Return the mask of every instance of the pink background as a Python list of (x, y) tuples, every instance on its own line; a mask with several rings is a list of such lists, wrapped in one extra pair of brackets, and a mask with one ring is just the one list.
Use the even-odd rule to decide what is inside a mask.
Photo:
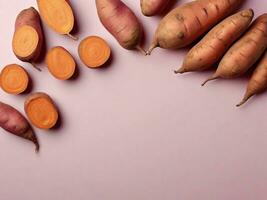
[[(199, 84), (213, 72), (193, 73), (181, 76), (174, 75), (172, 70), (181, 64), (185, 51), (169, 51), (158, 49), (149, 57), (145, 57), (136, 52), (124, 51), (98, 21), (94, 0), (81, 0), (72, 2), (79, 24), (78, 35), (81, 39), (89, 35), (100, 35), (108, 41), (113, 51), (112, 65), (104, 69), (98, 70), (87, 69), (77, 58), (77, 42), (56, 34), (44, 25), (48, 48), (57, 45), (63, 45), (75, 56), (79, 67), (79, 75), (75, 80), (62, 82), (53, 78), (42, 63), (43, 72), (39, 73), (28, 65), (17, 60), (12, 53), (11, 44), (14, 20), (19, 11), (32, 5), (36, 6), (35, 0), (0, 0), (1, 45), (0, 66), (15, 62), (26, 67), (33, 80), (33, 91), (44, 91), (51, 95), (61, 110), (62, 124), (57, 130), (47, 131), (36, 130), (41, 144), (40, 154), (35, 154), (33, 144), (0, 131), (0, 200), (7, 200), (38, 200), (89, 200), (227, 200), (265, 200), (267, 193), (267, 94), (260, 95), (238, 110), (234, 105), (242, 98), (248, 78), (226, 81), (222, 80), (213, 82), (202, 89)], [(148, 18), (141, 15), (139, 1), (125, 0), (143, 22), (146, 34), (145, 46), (148, 46), (160, 17)], [(22, 112), (25, 96), (10, 96), (1, 91), (1, 100), (15, 106)], [(243, 7), (254, 7), (256, 15), (266, 12), (266, 0), (247, 0)], [(187, 1), (180, 0), (176, 4), (181, 4)]]

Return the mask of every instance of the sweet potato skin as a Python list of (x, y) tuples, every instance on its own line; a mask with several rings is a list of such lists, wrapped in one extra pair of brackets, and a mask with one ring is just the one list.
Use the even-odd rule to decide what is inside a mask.
[(249, 99), (254, 95), (259, 94), (263, 92), (267, 89), (267, 51), (266, 51), (258, 64), (249, 81), (246, 92), (243, 99), (237, 106), (241, 106), (242, 105)]
[(22, 10), (19, 14), (16, 19), (15, 26), (15, 32), (20, 28), (23, 26), (27, 25), (32, 27), (37, 31), (39, 38), (39, 42), (36, 51), (31, 55), (26, 58), (19, 57), (17, 54), (16, 57), (22, 61), (27, 62), (32, 62), (37, 61), (41, 53), (42, 48), (44, 41), (44, 37), (41, 23), (40, 16), (38, 12), (35, 8), (31, 7), (30, 8)]
[(2, 102), (0, 102), (0, 126), (5, 130), (10, 133), (28, 140), (32, 141), (36, 146), (36, 150), (40, 149), (39, 148), (39, 145), (37, 139), (32, 130), (28, 122), (24, 116), (18, 111), (14, 108)]
[(253, 93), (257, 94), (262, 92), (267, 89), (267, 53), (266, 51), (260, 62), (257, 66), (249, 82), (248, 87), (248, 91), (253, 91)]
[(17, 110), (10, 106), (1, 102), (0, 103), (0, 121), (1, 127), (7, 131), (19, 136), (20, 135), (27, 131), (27, 130), (29, 127), (29, 125), (25, 119), (21, 114), (19, 114)]
[(250, 24), (253, 18), (254, 14), (253, 9), (246, 9), (248, 10), (243, 10), (227, 18), (216, 26), (196, 45), (191, 49), (184, 60), (182, 68), (175, 72), (180, 73), (194, 71), (200, 71), (208, 69), (214, 66), (223, 56), (232, 44), (236, 40), (246, 31)]
[(168, 4), (171, 1), (169, 0), (142, 0), (140, 1), (141, 7), (141, 8), (143, 15), (148, 16), (153, 16), (159, 14), (160, 14), (160, 12), (164, 10), (164, 9)]
[(135, 49), (139, 44), (141, 40), (143, 33), (143, 29), (136, 16), (122, 1), (118, 0), (95, 0), (96, 4), (98, 15), (101, 21), (104, 26), (117, 40), (123, 48), (130, 50)]
[(159, 47), (167, 49), (175, 49), (184, 47), (190, 44), (206, 32), (222, 19), (228, 16), (240, 5), (243, 0), (198, 0), (191, 2), (187, 3), (174, 9), (162, 19), (157, 29), (152, 43), (148, 51), (148, 55), (155, 47)]
[(262, 55), (267, 47), (267, 14), (263, 14), (255, 20), (252, 26), (248, 32), (239, 40), (233, 45), (225, 55), (219, 65), (215, 76), (217, 75), (221, 78), (235, 78), (240, 76), (247, 72), (248, 69), (251, 68)]

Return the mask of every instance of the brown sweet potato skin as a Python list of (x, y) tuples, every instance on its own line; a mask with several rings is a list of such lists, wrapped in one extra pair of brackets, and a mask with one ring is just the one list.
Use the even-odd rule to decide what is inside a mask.
[(39, 56), (40, 56), (44, 41), (44, 37), (41, 23), (40, 16), (38, 12), (35, 8), (31, 7), (30, 8), (22, 10), (19, 14), (16, 19), (15, 26), (15, 32), (20, 28), (23, 26), (27, 25), (32, 27), (37, 31), (39, 38), (39, 42), (36, 51), (31, 55), (26, 58), (18, 57), (20, 56), (16, 55), (19, 60), (26, 62), (33, 62), (37, 60), (38, 60)]
[(141, 8), (143, 15), (148, 16), (153, 16), (159, 14), (164, 10), (171, 0), (142, 0), (140, 1), (141, 7)]
[(263, 54), (267, 47), (267, 12), (257, 18), (253, 23), (249, 30), (229, 49), (220, 62), (218, 67), (216, 71), (212, 76), (202, 83), (202, 87), (209, 81), (221, 78), (226, 79), (231, 79), (239, 77), (245, 74), (259, 59)]
[(196, 71), (200, 71), (208, 69), (214, 66), (223, 56), (227, 51), (232, 44), (247, 30), (253, 18), (254, 14), (253, 9), (246, 9), (248, 10), (243, 10), (227, 18), (220, 23), (216, 26), (197, 44), (191, 49), (187, 55), (184, 60), (183, 65), (180, 70), (177, 70), (176, 73), (182, 73)]
[(249, 82), (248, 87), (248, 94), (249, 96), (251, 92), (252, 90), (254, 94), (257, 94), (262, 92), (267, 89), (267, 53), (266, 51), (260, 62), (257, 66)]
[(250, 80), (249, 81), (246, 92), (243, 99), (237, 106), (241, 106), (242, 105), (249, 99), (253, 96), (259, 94), (263, 92), (267, 89), (267, 50), (256, 67), (255, 71), (254, 71), (252, 76)]
[(216, 24), (223, 19), (231, 14), (244, 0), (197, 0), (185, 4), (174, 9), (162, 19), (155, 33), (153, 41), (147, 53), (150, 54), (155, 47), (160, 47), (166, 49), (175, 49), (184, 47), (190, 44), (210, 29)]
[(98, 14), (100, 20), (104, 26), (116, 39), (123, 48), (130, 50), (134, 49), (139, 48), (140, 43), (143, 35), (143, 29), (136, 16), (131, 9), (127, 7), (122, 1), (118, 0), (95, 0)]
[(40, 149), (39, 148), (39, 145), (36, 137), (32, 130), (32, 129), (25, 117), (17, 110), (9, 105), (8, 105), (4, 103), (0, 102), (0, 127), (1, 127), (8, 132), (15, 135), (28, 140), (32, 141), (36, 146), (36, 150)]
[(221, 78), (235, 78), (240, 76), (244, 74), (247, 70), (253, 66), (262, 55), (267, 47), (267, 14), (263, 14), (255, 20), (252, 26), (248, 32), (239, 40), (232, 46), (223, 58), (218, 67), (216, 74)]

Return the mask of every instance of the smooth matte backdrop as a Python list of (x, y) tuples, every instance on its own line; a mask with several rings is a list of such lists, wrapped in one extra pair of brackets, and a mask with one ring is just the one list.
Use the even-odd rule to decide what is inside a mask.
[[(78, 42), (57, 34), (44, 25), (44, 29), (48, 49), (61, 44), (72, 53), (77, 61), (79, 72), (73, 81), (58, 81), (50, 75), (44, 63), (37, 65), (42, 68), (42, 72), (38, 72), (29, 65), (18, 61), (12, 53), (11, 43), (16, 15), (23, 9), (32, 6), (36, 7), (36, 0), (0, 0), (0, 23), (1, 27), (0, 48), (0, 68), (11, 63), (22, 64), (28, 71), (32, 79), (32, 92), (40, 91), (47, 92), (57, 103), (61, 113), (61, 123), (56, 130), (48, 131), (36, 130), (42, 148), (39, 154), (34, 153), (34, 146), (30, 143), (8, 134), (0, 129), (0, 200), (7, 200), (120, 200), (265, 200), (267, 193), (267, 94), (258, 96), (239, 109), (235, 107), (244, 94), (248, 77), (234, 80), (220, 80), (212, 82), (202, 89), (199, 84), (214, 71), (176, 75), (172, 71), (180, 66), (187, 50), (172, 51), (156, 49), (151, 56), (146, 57), (138, 52), (123, 50), (103, 27), (97, 17), (94, 0), (83, 0), (71, 1), (76, 15), (77, 25), (76, 35), (81, 39), (89, 35), (98, 35), (109, 41), (113, 54), (112, 59), (106, 68), (97, 70), (88, 69), (79, 60), (77, 52)], [(145, 32), (144, 46), (148, 47), (161, 16), (149, 18), (142, 16), (138, 0), (124, 0), (133, 9), (143, 24)], [(23, 106), (26, 95), (12, 96), (0, 91), (0, 100), (14, 106), (23, 112)], [(243, 8), (254, 8), (256, 16), (267, 11), (266, 0), (248, 0), (244, 3)], [(178, 0), (176, 5), (183, 4), (186, 0)]]

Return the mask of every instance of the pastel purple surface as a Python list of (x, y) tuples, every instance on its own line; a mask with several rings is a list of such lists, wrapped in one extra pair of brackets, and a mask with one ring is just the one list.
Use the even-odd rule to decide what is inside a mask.
[[(250, 100), (244, 107), (237, 109), (234, 105), (239, 102), (244, 94), (248, 78), (214, 81), (202, 89), (199, 84), (213, 72), (193, 73), (182, 75), (174, 75), (173, 70), (181, 65), (186, 50), (171, 51), (156, 49), (151, 56), (146, 57), (137, 52), (132, 52), (122, 49), (115, 40), (103, 27), (97, 17), (94, 0), (71, 1), (78, 21), (78, 36), (82, 39), (89, 35), (99, 35), (108, 41), (114, 54), (109, 66), (99, 70), (88, 69), (79, 61), (77, 51), (78, 43), (66, 37), (58, 35), (44, 25), (48, 49), (53, 46), (62, 45), (74, 55), (79, 67), (79, 75), (73, 80), (64, 82), (54, 79), (49, 73), (44, 64), (38, 65), (43, 69), (41, 73), (16, 59), (12, 52), (11, 45), (15, 19), (20, 10), (36, 4), (35, 0), (11, 1), (0, 0), (1, 48), (0, 61), (1, 69), (5, 64), (16, 63), (23, 65), (32, 77), (33, 86), (32, 91), (48, 92), (59, 106), (62, 118), (61, 126), (51, 132), (36, 130), (41, 146), (40, 154), (35, 154), (33, 144), (0, 131), (0, 200), (60, 200), (179, 200), (266, 200), (267, 191), (267, 94), (260, 95)], [(146, 34), (144, 46), (148, 47), (160, 17), (149, 18), (142, 16), (138, 1), (125, 0), (143, 22)], [(246, 0), (243, 8), (253, 8), (257, 16), (267, 11), (266, 0)], [(0, 91), (0, 99), (23, 111), (24, 96), (12, 96)], [(187, 1), (178, 0), (177, 5)]]

